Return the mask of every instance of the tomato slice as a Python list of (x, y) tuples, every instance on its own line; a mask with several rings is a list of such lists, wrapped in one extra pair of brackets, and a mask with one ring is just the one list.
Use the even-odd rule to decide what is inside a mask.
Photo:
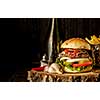
[(45, 67), (44, 65), (44, 67), (40, 67), (32, 68), (32, 70), (39, 71), (43, 71)]
[(69, 53), (67, 52), (70, 50), (66, 49), (64, 51), (65, 53)]
[(80, 51), (76, 49), (72, 50), (74, 51), (74, 54), (78, 53)]
[(72, 64), (73, 67), (78, 67), (91, 65), (93, 63), (90, 61), (88, 62), (87, 62), (80, 64)]
[(74, 49), (65, 49), (64, 52), (70, 55), (72, 55), (72, 57), (75, 57), (76, 55), (79, 51), (80, 50)]

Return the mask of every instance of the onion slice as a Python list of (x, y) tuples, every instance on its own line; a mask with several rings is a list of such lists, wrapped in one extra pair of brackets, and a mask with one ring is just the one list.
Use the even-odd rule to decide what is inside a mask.
[(59, 59), (61, 60), (59, 61), (63, 60), (67, 59), (67, 60), (72, 58), (67, 57), (63, 57)]
[(74, 59), (68, 59), (67, 62), (74, 62), (83, 61), (86, 60), (84, 61), (89, 61), (89, 59), (87, 58), (78, 58)]

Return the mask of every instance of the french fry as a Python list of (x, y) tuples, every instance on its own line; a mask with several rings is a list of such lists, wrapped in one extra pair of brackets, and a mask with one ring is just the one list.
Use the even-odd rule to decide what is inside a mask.
[(95, 43), (99, 44), (100, 43), (98, 39), (94, 34), (93, 37), (92, 37)]
[(100, 38), (98, 38), (98, 39), (100, 43)]
[(91, 44), (91, 42), (86, 36), (85, 40)]
[(91, 36), (91, 40), (93, 40), (93, 36)]
[(85, 39), (88, 43), (93, 44), (94, 44), (93, 40), (90, 40), (86, 37)]
[(89, 40), (86, 36), (85, 40), (91, 44), (100, 44), (100, 36), (98, 39), (94, 34), (92, 37), (91, 35), (91, 40)]

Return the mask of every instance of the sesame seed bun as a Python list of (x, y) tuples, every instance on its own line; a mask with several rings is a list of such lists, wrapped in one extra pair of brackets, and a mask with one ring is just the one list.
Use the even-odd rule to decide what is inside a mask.
[(81, 38), (73, 38), (66, 40), (63, 44), (62, 42), (61, 48), (69, 48), (80, 49), (84, 49), (91, 50), (91, 47), (89, 43), (88, 45), (88, 42)]

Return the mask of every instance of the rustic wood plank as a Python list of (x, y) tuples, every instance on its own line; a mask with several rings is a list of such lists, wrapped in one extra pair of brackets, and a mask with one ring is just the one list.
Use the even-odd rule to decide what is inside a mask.
[(57, 74), (53, 74), (45, 72), (40, 71), (36, 71), (30, 70), (32, 71), (28, 71), (28, 80), (31, 82), (99, 82), (100, 80), (100, 70), (92, 70), (91, 72), (81, 73), (71, 73)]

